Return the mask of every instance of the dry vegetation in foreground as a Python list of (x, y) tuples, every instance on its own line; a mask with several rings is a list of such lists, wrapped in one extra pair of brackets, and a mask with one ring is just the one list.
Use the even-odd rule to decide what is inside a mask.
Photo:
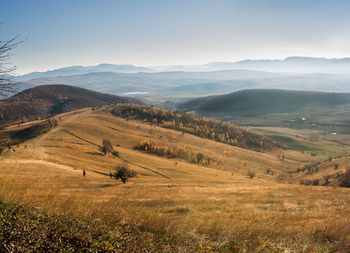
[[(275, 181), (281, 175), (303, 165), (308, 156), (292, 151), (284, 151), (284, 160), (279, 159), (275, 153), (257, 152), (208, 140), (131, 120), (120, 119), (103, 110), (86, 111), (64, 115), (56, 128), (17, 147), (15, 153), (8, 151), (4, 152), (0, 166), (0, 199), (8, 204), (0, 212), (6, 223), (13, 224), (6, 231), (24, 231), (27, 227), (29, 236), (41, 231), (50, 234), (56, 231), (65, 236), (35, 237), (40, 241), (39, 245), (48, 245), (41, 242), (51, 242), (60, 249), (60, 241), (101, 251), (174, 252), (350, 252), (350, 218), (349, 214), (350, 188), (307, 186), (296, 184), (280, 184)], [(195, 153), (202, 152), (221, 161), (217, 166), (205, 167), (175, 158), (171, 159), (142, 152), (133, 148), (145, 138), (157, 140), (163, 145), (172, 146), (179, 142), (185, 144)], [(124, 184), (109, 177), (109, 172), (123, 163), (127, 164), (130, 169), (138, 174)], [(3, 236), (1, 248), (7, 238), (30, 249), (33, 237), (22, 237), (15, 233)], [(114, 150), (118, 151), (119, 157), (100, 152), (102, 139), (110, 140)], [(256, 174), (251, 180), (247, 175), (248, 170)], [(30, 217), (49, 217), (42, 220), (34, 218), (33, 224)], [(87, 175), (82, 177), (82, 169), (86, 169)], [(18, 214), (19, 219), (10, 220)], [(26, 209), (18, 209), (17, 204)], [(267, 169), (273, 173), (266, 174)]]

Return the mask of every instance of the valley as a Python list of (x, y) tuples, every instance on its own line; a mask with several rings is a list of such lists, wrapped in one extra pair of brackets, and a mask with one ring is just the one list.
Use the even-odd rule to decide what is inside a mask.
[(149, 1), (74, 0), (46, 1), (2, 0), (0, 26), (0, 253), (220, 253), (350, 253), (350, 60), (350, 1), (240, 0), (218, 1), (205, 0)]

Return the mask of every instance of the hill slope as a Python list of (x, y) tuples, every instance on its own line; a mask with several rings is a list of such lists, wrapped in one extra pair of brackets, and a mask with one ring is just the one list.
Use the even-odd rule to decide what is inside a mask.
[[(104, 235), (102, 244), (95, 244), (95, 230), (88, 229), (89, 233), (81, 233), (73, 226), (74, 234), (70, 233), (73, 222), (63, 223), (70, 225), (62, 230), (59, 221), (48, 232), (42, 224), (37, 225), (46, 234), (62, 235), (57, 242), (64, 243), (73, 236), (74, 242), (84, 242), (91, 246), (100, 245), (125, 252), (129, 246), (136, 252), (142, 251), (192, 252), (203, 249), (203, 245), (213, 252), (229, 252), (237, 248), (243, 252), (257, 252), (261, 249), (276, 248), (275, 252), (291, 251), (340, 252), (349, 252), (349, 189), (283, 184), (273, 182), (282, 174), (302, 166), (313, 157), (291, 151), (280, 150), (285, 156), (283, 160), (274, 153), (253, 151), (169, 129), (162, 128), (157, 125), (130, 118), (121, 118), (111, 114), (111, 106), (92, 111), (88, 108), (56, 116), (58, 126), (44, 134), (13, 147), (15, 151), (6, 149), (1, 155), (0, 172), (0, 195), (3, 201), (17, 200), (27, 206), (57, 214), (82, 219), (98, 229), (96, 222), (106, 228), (99, 233)], [(134, 148), (145, 139), (150, 139), (162, 146), (172, 148), (185, 146), (189, 152), (213, 158), (217, 162), (204, 165), (178, 157), (170, 158)], [(115, 167), (124, 163), (138, 174), (125, 184), (109, 177), (109, 172), (114, 171)], [(23, 227), (28, 228), (32, 235), (37, 224), (32, 217), (30, 225), (16, 226), (16, 230), (6, 227), (5, 240), (12, 239), (11, 235)], [(103, 154), (99, 149), (103, 139), (109, 140), (119, 155)], [(11, 221), (25, 221), (20, 211), (4, 217), (17, 217)], [(10, 246), (31, 245), (12, 240)], [(256, 172), (255, 177), (251, 179), (246, 175), (248, 171)], [(16, 130), (21, 126), (10, 126), (7, 130)], [(172, 250), (162, 250), (160, 243)], [(45, 236), (54, 241), (57, 237)], [(86, 170), (86, 176), (82, 175), (82, 169)]]
[(275, 90), (262, 89), (258, 90), (253, 89), (251, 90), (244, 90), (220, 96), (213, 96), (191, 100), (179, 106), (180, 108), (187, 111), (191, 111), (193, 110), (204, 113), (208, 113), (227, 114), (237, 116), (253, 116), (274, 113), (283, 113), (296, 111), (307, 107), (334, 106), (346, 104), (350, 104), (350, 93), (331, 93), (319, 92), (297, 91)]
[(2, 124), (24, 120), (31, 120), (70, 111), (87, 107), (104, 105), (118, 103), (142, 103), (136, 99), (100, 93), (81, 88), (65, 85), (44, 85), (29, 89), (28, 89), (17, 94), (10, 98), (6, 99), (0, 101), (0, 124)]

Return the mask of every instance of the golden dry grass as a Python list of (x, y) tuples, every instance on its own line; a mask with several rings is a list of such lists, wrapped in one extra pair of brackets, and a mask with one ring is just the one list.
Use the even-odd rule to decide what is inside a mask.
[[(276, 179), (281, 177), (287, 171), (303, 165), (311, 157), (292, 151), (275, 151), (268, 153), (256, 152), (227, 145), (171, 130), (144, 124), (140, 122), (122, 119), (113, 116), (105, 110), (92, 111), (88, 110), (81, 110), (77, 112), (59, 116), (59, 126), (48, 133), (20, 145), (15, 152), (8, 151), (3, 155), (0, 166), (0, 198), (9, 201), (17, 201), (26, 205), (42, 208), (50, 212), (61, 213), (93, 219), (123, 219), (126, 223), (135, 224), (157, 233), (170, 233), (178, 238), (175, 242), (178, 251), (200, 251), (200, 244), (211, 247), (214, 251), (224, 245), (230, 245), (247, 252), (255, 251), (268, 244), (290, 252), (350, 252), (350, 189), (277, 183)], [(214, 166), (205, 167), (179, 159), (170, 159), (138, 151), (133, 148), (144, 138), (148, 138), (168, 146), (187, 145), (193, 153), (199, 152), (215, 158), (220, 162)], [(124, 162), (139, 174), (124, 184), (100, 173), (108, 173), (117, 165)], [(99, 153), (97, 145), (101, 145), (103, 139), (110, 139), (119, 154), (121, 159)], [(256, 177), (250, 180), (247, 175), (248, 170), (256, 172)], [(82, 177), (82, 169), (87, 170), (87, 177)], [(277, 157), (282, 153), (286, 156), (283, 161)], [(265, 173), (266, 169), (273, 171), (273, 175)]]

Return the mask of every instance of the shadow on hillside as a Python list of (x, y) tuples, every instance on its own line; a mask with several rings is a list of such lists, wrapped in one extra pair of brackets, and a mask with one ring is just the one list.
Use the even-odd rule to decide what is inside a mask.
[(97, 188), (106, 188), (115, 186), (115, 184), (104, 184), (97, 186)]
[(95, 155), (100, 156), (106, 156), (102, 153), (98, 152), (85, 152), (85, 154)]

